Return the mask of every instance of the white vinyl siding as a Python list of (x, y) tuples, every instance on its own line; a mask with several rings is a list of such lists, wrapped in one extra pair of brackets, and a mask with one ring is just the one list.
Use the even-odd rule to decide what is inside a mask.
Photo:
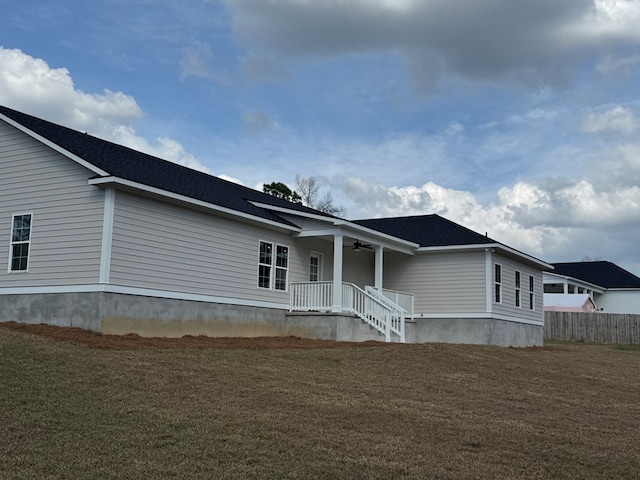
[(11, 221), (14, 214), (22, 212), (31, 212), (36, 225), (30, 236), (28, 275), (9, 274), (9, 249), (7, 244), (0, 249), (0, 287), (16, 287), (94, 284), (98, 281), (100, 258), (104, 191), (86, 183), (95, 174), (0, 120), (0, 238), (7, 242), (11, 235)]
[(486, 311), (485, 251), (477, 252), (446, 252), (422, 253), (412, 256), (395, 253), (386, 253), (384, 265), (384, 287), (415, 294), (414, 310), (417, 314), (448, 313), (477, 313)]
[(597, 307), (605, 313), (617, 313), (640, 314), (640, 290), (636, 289), (614, 289), (605, 291), (603, 294), (595, 294), (595, 300)]
[(302, 249), (288, 234), (274, 230), (270, 230), (206, 212), (193, 210), (177, 205), (117, 191), (115, 199), (113, 244), (110, 283), (120, 285), (268, 302), (289, 303), (288, 292), (257, 287), (258, 252), (260, 240), (274, 244), (289, 245), (288, 260), (289, 281), (306, 281), (308, 273), (308, 249)]

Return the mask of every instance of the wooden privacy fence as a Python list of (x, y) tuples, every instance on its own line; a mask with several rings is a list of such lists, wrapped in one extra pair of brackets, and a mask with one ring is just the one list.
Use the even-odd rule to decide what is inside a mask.
[(547, 340), (579, 341), (583, 342), (606, 344), (640, 344), (640, 315), (634, 314), (591, 313), (575, 312), (566, 312), (546, 311), (545, 315), (544, 336)]

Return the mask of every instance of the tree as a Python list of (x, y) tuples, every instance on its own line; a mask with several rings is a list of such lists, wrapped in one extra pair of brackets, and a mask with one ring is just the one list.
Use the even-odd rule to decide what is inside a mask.
[(291, 190), (288, 186), (281, 182), (273, 182), (269, 184), (263, 184), (263, 192), (291, 202), (301, 204), (308, 207), (313, 208), (322, 212), (341, 217), (346, 214), (346, 209), (342, 206), (334, 204), (333, 198), (331, 192), (327, 192), (323, 197), (319, 197), (320, 184), (317, 178), (312, 176), (307, 177), (296, 174), (295, 180), (296, 190)]
[(344, 216), (346, 213), (346, 209), (342, 206), (334, 204), (331, 192), (327, 192), (323, 197), (318, 198), (319, 195), (320, 185), (316, 177), (305, 177), (300, 175), (296, 175), (295, 182), (297, 189), (300, 193), (301, 203), (304, 205), (329, 214), (337, 216)]
[(302, 200), (300, 196), (297, 192), (293, 191), (282, 182), (273, 182), (269, 184), (263, 184), (263, 192), (276, 197), (289, 201), (293, 203), (302, 203)]

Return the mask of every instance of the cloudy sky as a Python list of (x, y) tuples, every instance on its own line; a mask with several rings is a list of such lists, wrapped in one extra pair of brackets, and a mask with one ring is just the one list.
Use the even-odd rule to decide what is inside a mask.
[(318, 177), (351, 219), (436, 213), (550, 262), (604, 259), (640, 274), (640, 0), (131, 0), (0, 0), (0, 103), (255, 188), (276, 180), (292, 185), (296, 174)]

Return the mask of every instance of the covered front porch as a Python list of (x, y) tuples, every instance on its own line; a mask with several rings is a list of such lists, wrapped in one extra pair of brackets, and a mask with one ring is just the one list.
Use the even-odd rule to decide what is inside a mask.
[(384, 252), (398, 252), (408, 255), (414, 255), (418, 245), (341, 219), (322, 217), (304, 223), (302, 230), (296, 236), (302, 240), (308, 240), (328, 257), (332, 259), (332, 268), (319, 274), (310, 267), (309, 281), (293, 281), (290, 286), (290, 312), (317, 312), (323, 314), (331, 313), (335, 315), (344, 314), (357, 317), (384, 336), (386, 341), (391, 341), (392, 337), (397, 337), (401, 342), (405, 342), (405, 319), (413, 317), (413, 294), (384, 289)]

